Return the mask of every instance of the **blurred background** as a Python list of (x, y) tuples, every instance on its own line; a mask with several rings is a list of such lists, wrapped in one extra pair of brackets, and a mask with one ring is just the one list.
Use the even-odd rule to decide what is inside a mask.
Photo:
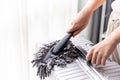
[[(48, 42), (60, 39), (66, 34), (66, 31), (70, 26), (71, 21), (75, 18), (76, 14), (81, 10), (87, 1), (87, 0), (37, 0), (0, 0), (0, 80), (40, 80), (36, 76), (36, 69), (32, 68), (32, 66), (31, 62), (33, 58), (38, 46), (37, 44), (45, 43)], [(92, 41), (94, 43), (96, 43), (104, 39), (105, 34), (107, 26), (107, 24), (110, 12), (111, 12), (111, 8), (109, 4), (111, 4), (112, 0), (108, 0), (105, 4), (95, 11), (94, 15), (92, 16), (87, 28), (78, 35), (79, 36), (83, 36), (88, 39)]]

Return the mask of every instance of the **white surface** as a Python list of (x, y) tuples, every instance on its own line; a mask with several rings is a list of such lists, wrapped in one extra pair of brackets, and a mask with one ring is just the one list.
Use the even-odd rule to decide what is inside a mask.
[[(92, 68), (86, 65), (87, 64), (83, 61), (85, 60), (80, 59), (80, 60), (76, 62), (76, 61), (72, 63), (67, 65), (67, 67), (63, 68), (55, 67), (55, 69), (52, 75), (54, 77), (51, 77), (55, 79), (53, 80), (99, 80), (97, 79), (102, 80), (120, 80), (120, 65), (119, 65), (116, 63), (112, 61), (107, 61), (105, 66), (93, 66), (96, 68)], [(88, 41), (82, 37), (83, 38), (77, 38), (76, 37), (75, 42), (77, 41), (78, 42), (77, 45), (81, 45), (83, 47), (87, 50), (91, 47), (89, 45), (87, 49), (87, 46), (84, 44), (89, 43), (91, 44), (92, 43)]]

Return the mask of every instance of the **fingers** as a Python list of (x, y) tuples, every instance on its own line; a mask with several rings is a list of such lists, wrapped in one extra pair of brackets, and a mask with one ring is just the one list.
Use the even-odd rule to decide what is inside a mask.
[(74, 37), (83, 30), (80, 29), (76, 31), (75, 31), (73, 35), (73, 37)]
[(106, 59), (107, 59), (106, 56), (103, 56), (102, 61), (101, 59), (101, 64), (104, 65), (105, 65)]
[(97, 50), (92, 48), (91, 50), (90, 48), (90, 50), (86, 56), (86, 60), (88, 61), (91, 60), (92, 64), (102, 65), (106, 65), (105, 64), (107, 58), (108, 57), (104, 55), (104, 53), (99, 52), (101, 51), (97, 51)]
[(72, 32), (79, 30), (79, 27), (75, 24), (71, 24), (70, 28), (66, 31), (69, 32), (67, 33)]
[(97, 53), (94, 53), (92, 57), (92, 61), (91, 59), (93, 65), (94, 63), (95, 65), (97, 58)]
[(80, 26), (82, 27), (77, 26), (77, 23), (76, 25), (74, 24), (72, 25), (71, 26), (67, 31), (67, 33), (72, 32), (74, 32), (73, 37), (74, 37), (84, 29), (84, 27)]
[(86, 56), (86, 59), (87, 61), (92, 60), (92, 49), (91, 49)]
[(96, 58), (96, 64), (99, 65), (101, 64), (102, 57), (100, 53), (97, 55), (96, 54), (97, 58), (96, 56), (97, 60)]

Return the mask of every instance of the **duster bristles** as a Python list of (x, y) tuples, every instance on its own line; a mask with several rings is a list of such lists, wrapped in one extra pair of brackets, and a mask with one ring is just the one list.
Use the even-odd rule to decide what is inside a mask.
[(50, 77), (48, 76), (50, 75), (52, 70), (54, 70), (54, 67), (55, 65), (59, 67), (64, 67), (68, 64), (73, 62), (75, 59), (79, 57), (79, 55), (75, 47), (72, 43), (73, 42), (69, 41), (68, 42), (65, 48), (59, 53), (61, 55), (54, 55), (53, 53), (47, 61), (47, 63), (44, 63), (43, 60), (44, 57), (50, 49), (51, 48), (59, 41), (55, 41), (47, 44), (43, 44), (43, 47), (40, 47), (39, 50), (35, 55), (34, 59), (32, 60), (33, 66), (33, 67), (36, 66), (37, 68), (37, 74), (41, 79), (42, 80), (46, 77)]

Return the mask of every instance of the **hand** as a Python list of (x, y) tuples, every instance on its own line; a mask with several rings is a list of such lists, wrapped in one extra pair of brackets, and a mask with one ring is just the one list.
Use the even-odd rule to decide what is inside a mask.
[(117, 44), (113, 38), (112, 40), (109, 36), (109, 38), (105, 39), (91, 48), (88, 52), (87, 56), (86, 57), (87, 60), (91, 60), (92, 64), (96, 64), (101, 65), (99, 64), (104, 65), (105, 65), (106, 60), (114, 50)]
[(88, 23), (89, 20), (91, 15), (92, 15), (92, 11), (86, 10), (84, 9), (81, 11), (80, 12), (76, 17), (71, 24), (71, 27), (67, 30), (68, 34), (70, 32), (74, 32), (73, 37), (75, 36), (85, 28)]
[(77, 16), (73, 21), (71, 24), (71, 27), (67, 30), (68, 34), (70, 32), (74, 32), (73, 37), (75, 36), (85, 28), (88, 23), (89, 20), (92, 14), (96, 9), (102, 5), (105, 0), (88, 0), (86, 4), (82, 10), (81, 10)]

